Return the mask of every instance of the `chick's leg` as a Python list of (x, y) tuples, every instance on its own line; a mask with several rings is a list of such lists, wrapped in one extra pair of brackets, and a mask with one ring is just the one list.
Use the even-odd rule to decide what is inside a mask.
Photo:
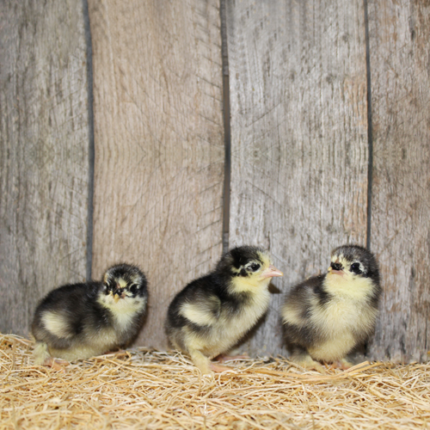
[(202, 351), (196, 350), (190, 350), (189, 353), (192, 360), (195, 365), (202, 373), (203, 374), (210, 374), (212, 373), (210, 359), (201, 352)]
[(50, 358), (50, 355), (47, 344), (43, 342), (36, 342), (33, 353), (34, 355), (35, 360), (35, 364), (39, 365), (43, 365), (44, 364), (46, 360)]

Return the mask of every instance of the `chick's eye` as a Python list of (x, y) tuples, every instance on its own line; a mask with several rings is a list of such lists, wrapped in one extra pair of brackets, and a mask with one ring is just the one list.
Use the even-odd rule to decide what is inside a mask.
[(352, 271), (357, 274), (361, 274), (362, 272), (360, 268), (360, 264), (356, 262), (351, 265), (351, 271)]
[(136, 294), (137, 290), (137, 286), (136, 284), (132, 284), (129, 288), (129, 290), (133, 295)]
[(251, 270), (255, 272), (256, 271), (260, 268), (260, 265), (256, 263), (253, 263), (249, 266)]

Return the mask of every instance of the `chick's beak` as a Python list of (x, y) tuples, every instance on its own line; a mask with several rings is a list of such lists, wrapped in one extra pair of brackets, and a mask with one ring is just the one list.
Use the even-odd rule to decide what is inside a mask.
[(113, 294), (115, 302), (118, 302), (119, 299), (124, 299), (126, 297), (125, 292), (123, 288), (117, 288)]
[(261, 275), (261, 276), (263, 279), (275, 277), (282, 277), (283, 275), (284, 274), (273, 265), (271, 265), (263, 271)]
[(112, 296), (115, 302), (116, 303), (117, 303), (119, 299), (124, 298), (125, 294), (124, 295), (124, 290), (117, 285), (116, 287), (115, 287), (109, 291), (109, 295)]

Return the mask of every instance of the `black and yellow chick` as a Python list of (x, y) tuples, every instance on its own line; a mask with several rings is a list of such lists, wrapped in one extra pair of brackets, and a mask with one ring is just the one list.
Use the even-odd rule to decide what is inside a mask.
[(148, 292), (146, 277), (140, 269), (134, 266), (126, 264), (119, 264), (108, 269), (105, 273), (102, 282), (94, 282), (66, 285), (53, 290), (42, 300), (36, 309), (32, 325), (32, 333), (36, 341), (34, 353), (36, 364), (48, 364), (52, 357), (61, 358), (69, 361), (87, 358), (105, 353), (119, 347), (124, 348), (134, 340), (141, 328), (146, 309)]
[(342, 368), (347, 368), (352, 365), (345, 357), (366, 342), (374, 331), (378, 310), (378, 304), (381, 293), (380, 280), (378, 265), (373, 254), (361, 246), (345, 245), (332, 250), (331, 263), (327, 274), (313, 277), (294, 287), (286, 299), (282, 312), (285, 339), (291, 354), (291, 359), (304, 367), (318, 369), (322, 369), (317, 361), (340, 363)]
[(261, 316), (268, 310), (270, 295), (268, 286), (272, 278), (284, 275), (271, 264), (269, 254), (261, 248), (249, 246), (242, 246), (231, 250), (224, 255), (217, 265), (215, 270), (207, 275), (193, 281), (177, 294), (169, 306), (165, 328), (169, 339), (174, 347), (190, 355), (195, 365), (205, 374), (220, 370), (219, 366), (214, 365), (210, 360), (233, 347), (256, 323)]

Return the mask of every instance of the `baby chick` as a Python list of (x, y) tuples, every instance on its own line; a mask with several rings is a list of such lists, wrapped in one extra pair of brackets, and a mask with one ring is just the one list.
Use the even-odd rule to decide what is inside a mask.
[(322, 368), (315, 360), (326, 362), (339, 362), (344, 369), (351, 366), (345, 357), (357, 347), (363, 345), (374, 331), (378, 310), (378, 304), (381, 292), (379, 271), (377, 263), (372, 253), (360, 246), (351, 246), (347, 245), (338, 247), (332, 251), (330, 267), (327, 274), (310, 278), (292, 289), (286, 300), (282, 310), (285, 338), (288, 346), (292, 354), (291, 359), (304, 367), (318, 369)]
[(135, 339), (142, 325), (147, 303), (147, 281), (145, 276), (139, 268), (126, 264), (119, 264), (108, 269), (104, 275), (102, 282), (90, 282), (63, 286), (53, 290), (42, 300), (36, 309), (32, 325), (32, 333), (36, 341), (34, 354), (36, 364), (47, 364), (52, 363), (51, 357), (63, 358), (70, 361), (92, 357), (120, 347), (126, 347)]
[(193, 281), (177, 294), (169, 306), (165, 328), (169, 339), (174, 347), (190, 355), (195, 365), (205, 374), (225, 369), (211, 363), (210, 359), (228, 350), (238, 342), (255, 324), (258, 320), (268, 309), (270, 295), (268, 286), (272, 278), (284, 275), (271, 264), (269, 254), (261, 248), (250, 246), (242, 246), (231, 250), (224, 255), (217, 265), (215, 270), (207, 275)]

